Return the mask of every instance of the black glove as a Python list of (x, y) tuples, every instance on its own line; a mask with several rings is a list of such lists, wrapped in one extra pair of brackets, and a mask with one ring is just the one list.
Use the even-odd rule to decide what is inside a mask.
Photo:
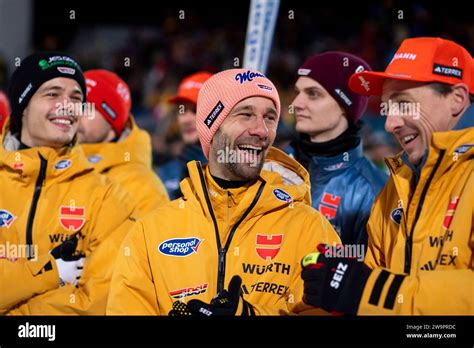
[[(355, 258), (338, 257), (339, 251), (334, 256), (326, 244), (319, 244), (317, 248), (318, 252), (309, 254), (303, 258), (302, 263), (303, 270), (301, 275), (304, 282), (304, 292), (303, 301), (311, 306), (323, 308), (325, 310), (334, 314), (338, 314), (342, 313), (356, 315), (360, 301), (366, 283), (372, 270), (362, 262), (360, 262)], [(344, 248), (342, 245), (337, 248)]]
[(50, 253), (55, 259), (59, 275), (59, 285), (63, 286), (70, 282), (73, 286), (77, 286), (82, 273), (85, 260), (84, 254), (76, 252), (78, 242), (78, 238), (74, 235), (62, 243), (51, 250)]
[[(244, 316), (255, 315), (254, 309), (248, 302), (244, 300), (241, 291), (241, 287), (242, 281), (241, 277), (236, 275), (231, 280), (229, 283), (228, 290), (223, 291), (208, 304), (200, 300), (194, 299), (190, 301), (186, 304), (179, 301), (173, 302), (173, 308), (169, 313), (170, 316), (231, 316), (240, 315)], [(241, 305), (241, 313), (237, 314), (239, 307)]]

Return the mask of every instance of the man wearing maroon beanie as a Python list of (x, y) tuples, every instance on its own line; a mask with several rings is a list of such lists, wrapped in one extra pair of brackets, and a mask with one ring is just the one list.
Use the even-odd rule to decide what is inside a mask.
[(299, 136), (292, 144), (296, 159), (302, 163), (310, 173), (311, 183), (312, 205), (328, 219), (339, 234), (344, 244), (358, 244), (364, 246), (363, 252), (367, 243), (367, 235), (365, 228), (374, 198), (385, 183), (387, 178), (385, 174), (377, 169), (363, 154), (363, 148), (359, 132), (361, 125), (359, 119), (367, 108), (368, 98), (352, 92), (347, 84), (352, 73), (371, 69), (369, 65), (360, 58), (346, 52), (327, 52), (309, 58), (298, 70), (298, 78), (295, 84), (296, 96), (292, 103), (296, 117), (296, 130)]

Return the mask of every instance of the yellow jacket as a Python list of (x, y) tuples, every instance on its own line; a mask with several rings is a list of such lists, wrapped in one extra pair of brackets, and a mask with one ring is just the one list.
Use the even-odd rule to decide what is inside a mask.
[(233, 275), (242, 276), (244, 298), (255, 307), (257, 313), (274, 315), (290, 313), (303, 294), (303, 285), (300, 262), (303, 256), (314, 250), (319, 243), (340, 243), (339, 237), (325, 218), (310, 206), (310, 190), (308, 173), (301, 165), (277, 149), (271, 149), (259, 179), (255, 183), (241, 188), (224, 190), (217, 185), (209, 173), (208, 167), (202, 169), (199, 162), (193, 161), (188, 163), (189, 176), (180, 183), (183, 197), (173, 201), (137, 222), (124, 241), (115, 266), (107, 307), (107, 314), (168, 315), (173, 302), (182, 299), (186, 302), (195, 297), (209, 303), (215, 294), (226, 288)]
[[(125, 191), (102, 175), (96, 173), (87, 161), (81, 148), (76, 146), (57, 149), (41, 147), (19, 150), (19, 141), (7, 132), (3, 134), (0, 150), (0, 313), (43, 315), (70, 314), (104, 314), (113, 263), (120, 243), (135, 219), (134, 207)], [(78, 287), (69, 285), (59, 288), (59, 278), (56, 264), (49, 251), (76, 232), (79, 238), (77, 250), (85, 254), (86, 262)], [(23, 253), (28, 248), (34, 251), (34, 255)]]
[(91, 144), (81, 144), (87, 157), (97, 171), (118, 182), (129, 194), (135, 201), (142, 215), (143, 215), (157, 208), (168, 201), (168, 194), (163, 184), (159, 178), (152, 170), (152, 158), (151, 139), (147, 132), (139, 128), (136, 124), (132, 116), (130, 116), (130, 133), (125, 138), (115, 142)]
[[(474, 127), (464, 130), (434, 133), (426, 162), (423, 166), (418, 184), (414, 185), (413, 171), (405, 164), (399, 156), (386, 161), (391, 173), (391, 178), (374, 203), (368, 224), (369, 248), (366, 257), (366, 264), (374, 270), (366, 284), (358, 312), (363, 315), (371, 314), (380, 315), (400, 314), (405, 315), (453, 315), (474, 314), (474, 288), (473, 259), (474, 237), (473, 233), (474, 211)], [(388, 275), (387, 270), (393, 273)]]

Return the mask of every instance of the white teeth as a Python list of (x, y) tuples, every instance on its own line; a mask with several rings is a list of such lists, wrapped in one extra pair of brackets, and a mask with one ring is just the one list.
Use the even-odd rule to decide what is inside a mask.
[(64, 119), (56, 118), (57, 119), (52, 119), (51, 122), (58, 124), (71, 125), (72, 123), (72, 121), (68, 119)]
[(416, 137), (416, 135), (410, 135), (403, 137), (403, 139), (402, 139), (405, 144), (407, 143)]
[(242, 149), (247, 149), (251, 150), (260, 151), (262, 150), (262, 147), (259, 147), (251, 145), (239, 145), (239, 148)]

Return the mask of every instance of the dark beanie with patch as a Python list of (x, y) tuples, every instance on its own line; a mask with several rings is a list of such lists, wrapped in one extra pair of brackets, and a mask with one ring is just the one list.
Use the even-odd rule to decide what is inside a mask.
[(368, 97), (357, 94), (350, 89), (348, 83), (351, 76), (355, 73), (363, 71), (370, 71), (372, 70), (368, 63), (356, 56), (345, 52), (331, 51), (309, 57), (305, 62), (298, 70), (298, 76), (305, 76), (311, 78), (320, 83), (346, 112), (350, 121), (355, 124), (365, 111), (368, 104)]
[(62, 52), (54, 52), (46, 51), (32, 54), (22, 60), (20, 65), (14, 72), (10, 80), (8, 95), (11, 106), (11, 121), (10, 129), (12, 133), (19, 133), (21, 130), (22, 115), (31, 98), (43, 83), (55, 78), (60, 77), (73, 79), (79, 84), (85, 99), (86, 95), (86, 86), (84, 76), (81, 68), (74, 58)]

